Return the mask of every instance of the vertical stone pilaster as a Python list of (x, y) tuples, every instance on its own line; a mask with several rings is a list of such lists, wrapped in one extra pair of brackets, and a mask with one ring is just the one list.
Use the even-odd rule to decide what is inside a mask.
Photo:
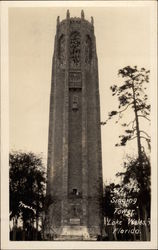
[[(47, 174), (49, 178), (49, 180), (47, 180), (47, 194), (52, 196), (50, 181), (51, 178), (52, 180), (53, 172), (53, 168), (54, 150), (54, 140), (55, 126), (53, 126), (53, 121), (55, 117), (56, 110), (55, 105), (56, 107), (56, 98), (55, 100), (56, 92), (56, 64), (57, 66), (56, 57), (56, 53), (54, 53), (53, 59), (52, 62), (52, 74), (55, 76), (52, 76), (51, 80), (51, 84), (50, 101), (49, 120), (49, 126), (48, 145), (47, 170)], [(56, 52), (57, 50), (57, 34), (56, 34), (54, 47), (54, 51)]]
[(68, 204), (68, 130), (68, 121), (69, 113), (68, 115), (69, 107), (69, 63), (69, 34), (70, 22), (69, 17), (67, 17), (66, 24), (66, 59), (65, 70), (65, 74), (64, 91), (64, 99), (63, 121), (64, 121), (63, 126), (63, 177), (62, 175), (63, 180), (62, 185), (63, 189), (62, 208), (62, 225), (63, 225), (67, 224)]
[(98, 122), (97, 125), (97, 145), (98, 149), (97, 153), (98, 169), (98, 187), (99, 191), (98, 198), (99, 205), (100, 223), (100, 229), (102, 234), (103, 224), (103, 208), (102, 204), (103, 200), (103, 182), (102, 165), (102, 158), (101, 141), (101, 133), (100, 116), (100, 100), (99, 89), (99, 85), (98, 68), (98, 64), (97, 55), (96, 57), (96, 65), (95, 67), (96, 71), (95, 76), (95, 80), (97, 84), (96, 89), (96, 105), (97, 109), (96, 116), (97, 116), (96, 118)]
[(87, 226), (88, 224), (88, 211), (87, 207), (88, 189), (88, 169), (87, 150), (87, 93), (86, 89), (85, 72), (85, 46), (85, 34), (83, 24), (84, 26), (84, 20), (82, 17), (81, 22), (81, 64), (82, 84), (82, 108), (83, 106), (82, 113), (82, 193), (83, 201), (82, 205), (83, 213), (83, 217), (84, 225)]

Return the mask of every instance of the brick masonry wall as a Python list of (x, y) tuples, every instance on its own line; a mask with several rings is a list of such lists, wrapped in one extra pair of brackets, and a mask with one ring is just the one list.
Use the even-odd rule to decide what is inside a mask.
[[(57, 30), (52, 73), (52, 87), (50, 101), (49, 141), (48, 148), (48, 177), (47, 194), (51, 196), (52, 202), (49, 206), (47, 212), (47, 221), (49, 225), (50, 232), (53, 236), (53, 229), (60, 234), (62, 226), (70, 224), (70, 218), (76, 217), (80, 219), (80, 224), (88, 227), (90, 234), (95, 235), (99, 234), (102, 222), (101, 197), (102, 199), (102, 176), (101, 153), (100, 115), (99, 93), (98, 86), (98, 73), (96, 51), (93, 25), (85, 20), (78, 18), (63, 20), (57, 27)], [(70, 69), (69, 60), (69, 40), (71, 31), (80, 31), (81, 37), (81, 68), (76, 70), (81, 76), (81, 86), (74, 91), (74, 88), (69, 89), (69, 74)], [(66, 46), (65, 53), (65, 63), (61, 66), (58, 59), (58, 48), (59, 50), (58, 40), (64, 33)], [(85, 64), (85, 41), (87, 34), (92, 38), (92, 60), (90, 64)], [(78, 198), (72, 198), (68, 195), (75, 189), (82, 195)], [(74, 105), (74, 95), (77, 96), (77, 110), (72, 109)], [(74, 215), (74, 206), (76, 210)]]
[(97, 69), (93, 69), (93, 65), (90, 70), (85, 73), (86, 78), (87, 96), (87, 140), (88, 162), (88, 225), (89, 229), (92, 234), (99, 234), (100, 229), (102, 222), (102, 211), (101, 207), (102, 191), (102, 168), (101, 164), (100, 146), (98, 142), (98, 138), (100, 127), (100, 120), (98, 114), (99, 110), (99, 106), (97, 92), (97, 87), (98, 83), (95, 75), (97, 73)]

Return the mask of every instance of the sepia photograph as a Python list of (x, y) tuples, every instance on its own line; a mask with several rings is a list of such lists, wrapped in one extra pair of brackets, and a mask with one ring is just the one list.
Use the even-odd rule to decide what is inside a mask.
[(156, 18), (157, 1), (151, 1), (80, 1), (14, 1), (2, 2), (1, 6), (2, 58), (2, 83), (1, 87), (2, 99), (1, 125), (2, 130), (1, 171), (1, 229), (2, 249), (108, 249), (153, 249), (157, 249), (157, 151), (157, 47)]

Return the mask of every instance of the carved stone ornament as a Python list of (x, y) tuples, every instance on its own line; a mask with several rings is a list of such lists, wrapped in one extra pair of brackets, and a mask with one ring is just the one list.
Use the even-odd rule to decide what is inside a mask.
[(75, 72), (70, 72), (69, 77), (69, 81), (72, 82), (80, 82), (81, 80), (81, 73)]
[(79, 100), (77, 95), (75, 95), (73, 96), (72, 109), (73, 111), (77, 111), (79, 108)]
[(79, 89), (78, 88), (80, 89), (82, 87), (81, 80), (81, 73), (79, 72), (70, 72), (69, 75), (69, 88)]
[(80, 58), (81, 47), (80, 44), (80, 34), (77, 32), (73, 32), (70, 37), (70, 67), (73, 68), (79, 68), (80, 66), (81, 61)]

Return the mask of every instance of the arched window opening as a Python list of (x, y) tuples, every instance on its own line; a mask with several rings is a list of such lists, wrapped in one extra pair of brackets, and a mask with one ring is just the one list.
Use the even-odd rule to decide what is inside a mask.
[(60, 65), (63, 65), (65, 62), (65, 36), (63, 35), (61, 35), (59, 39), (59, 45), (58, 52), (58, 56), (60, 63)]
[(92, 43), (91, 39), (89, 35), (87, 35), (85, 41), (85, 63), (90, 63), (92, 58)]

